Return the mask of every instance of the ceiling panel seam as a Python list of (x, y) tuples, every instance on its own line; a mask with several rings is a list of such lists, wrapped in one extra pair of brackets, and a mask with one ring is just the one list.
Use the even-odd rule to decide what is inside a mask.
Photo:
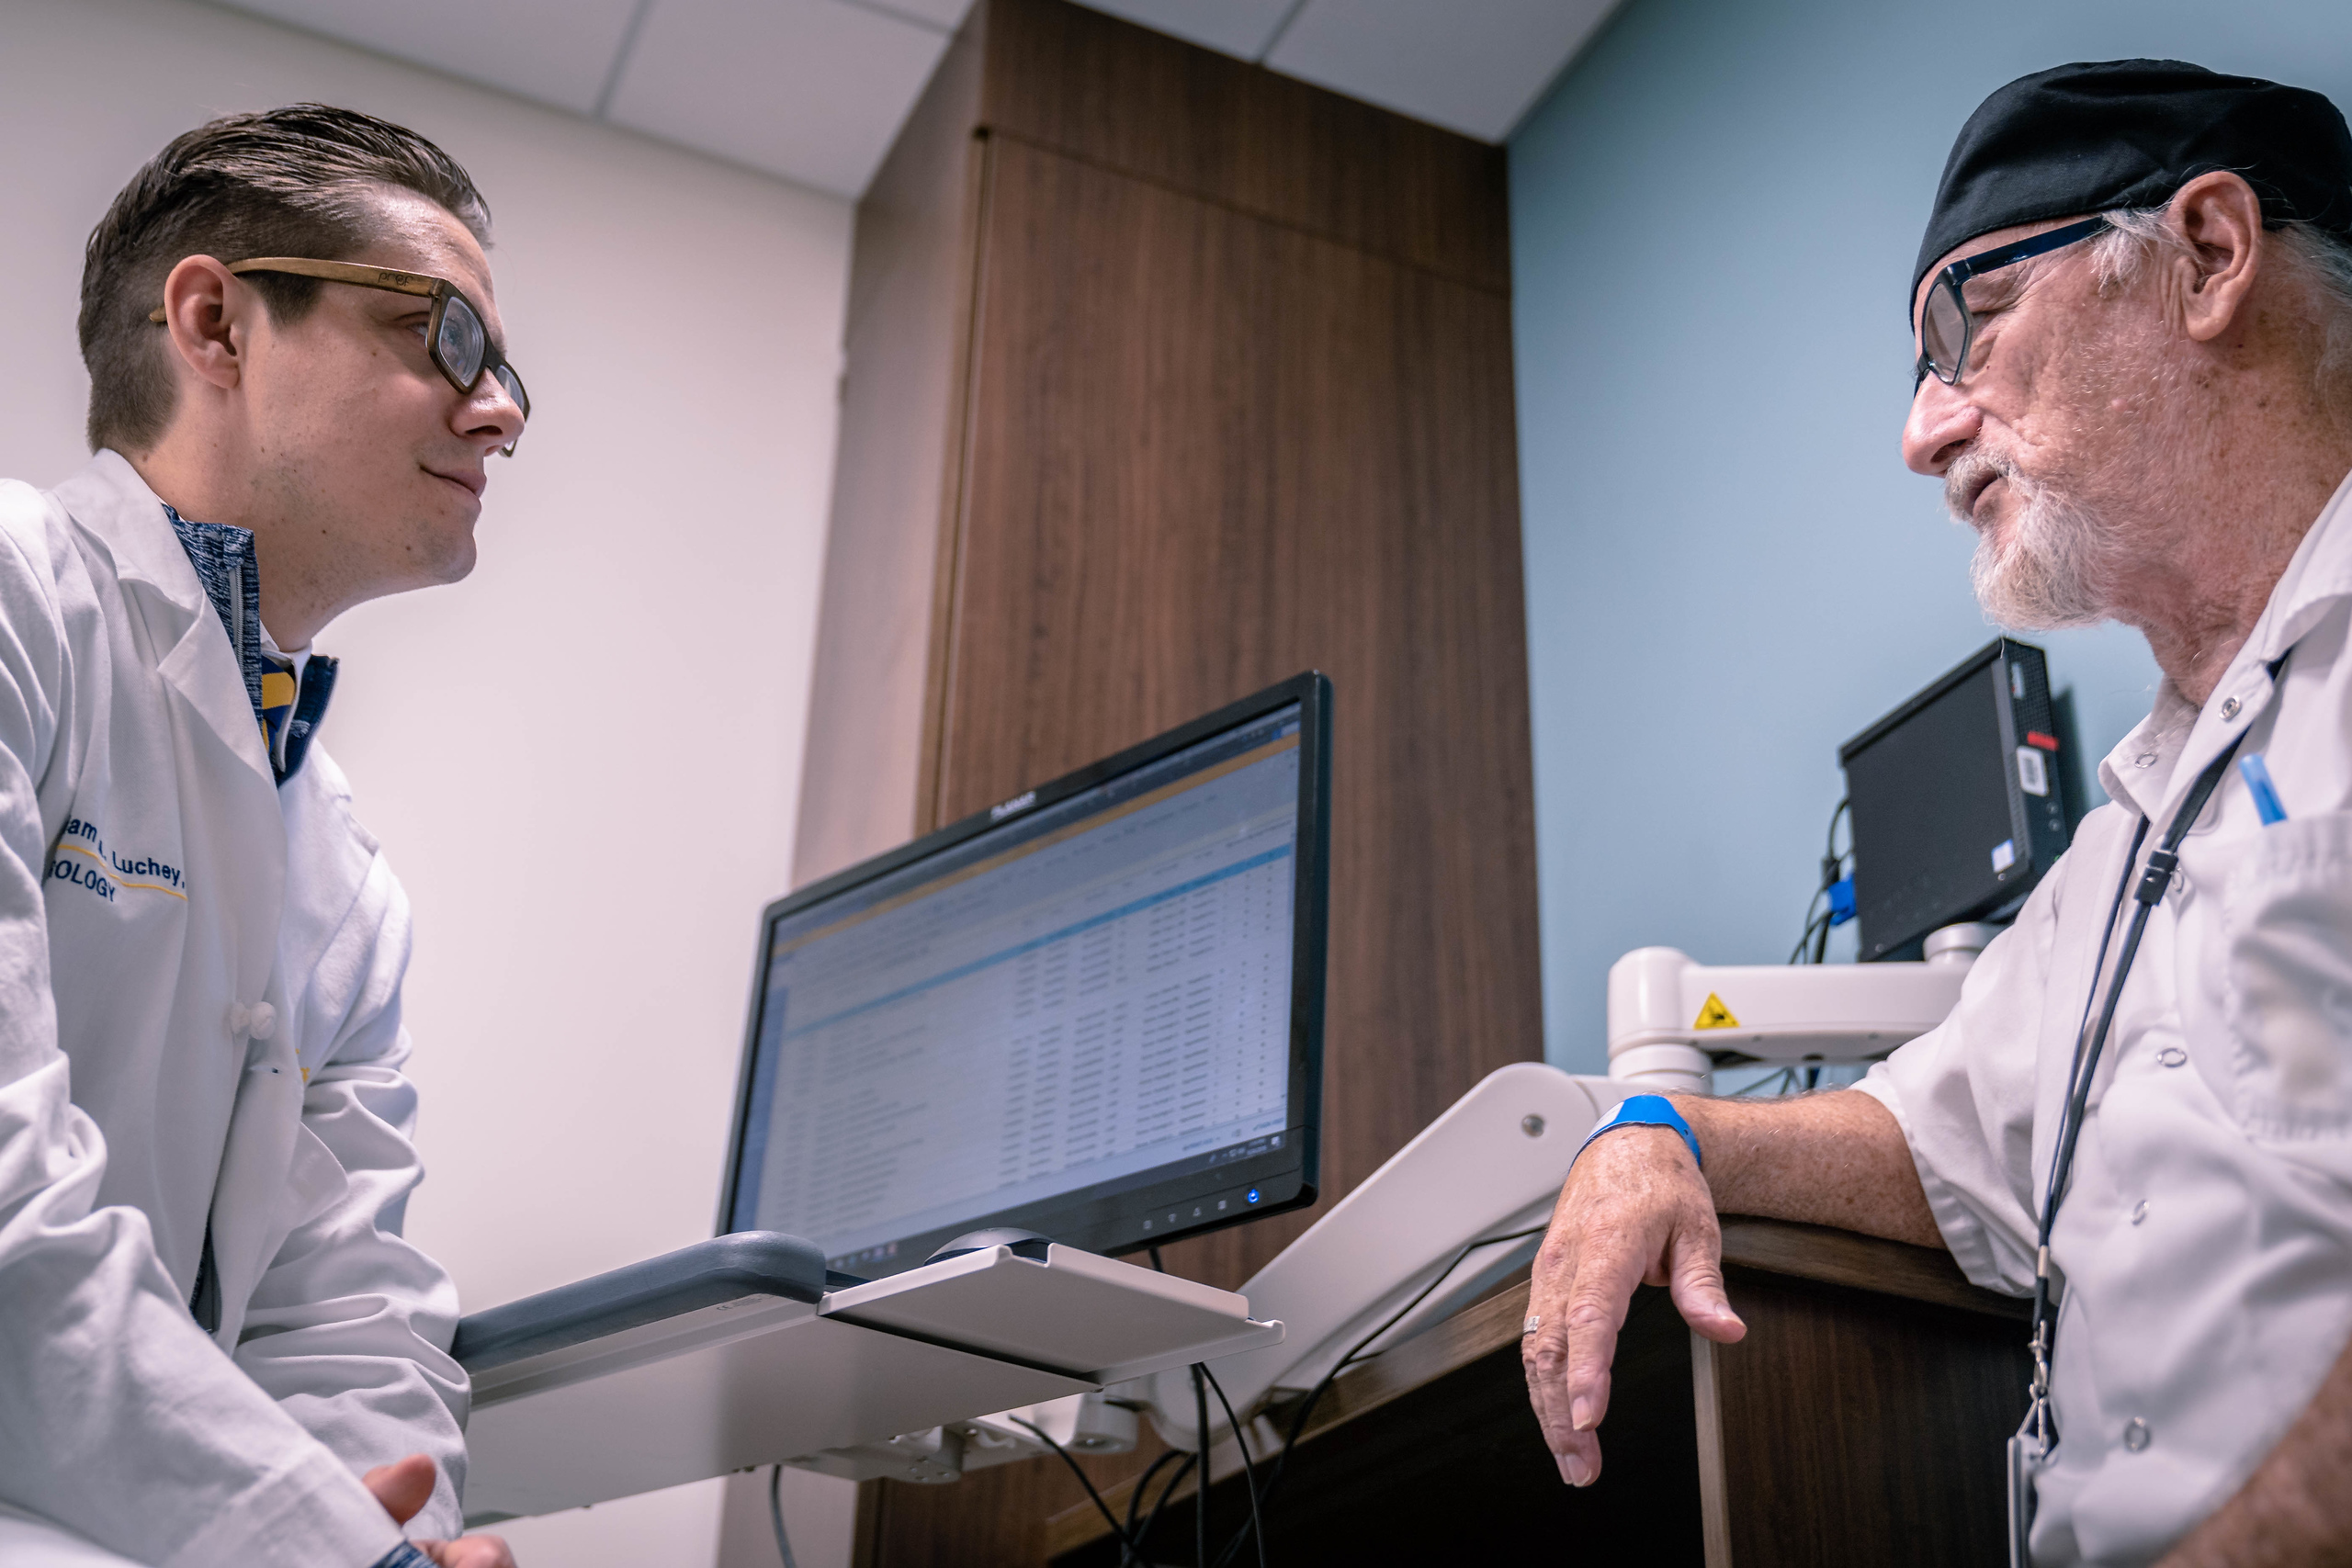
[(1264, 64), (1307, 4), (1309, 0), (1293, 0), (1253, 58), (1253, 63)]
[(593, 115), (597, 120), (605, 120), (627, 65), (633, 53), (653, 0), (637, 0), (617, 46), (615, 57), (595, 101)]
[(951, 37), (958, 29), (942, 25), (934, 18), (872, 0), (842, 0), (846, 4), (881, 15), (942, 37)]

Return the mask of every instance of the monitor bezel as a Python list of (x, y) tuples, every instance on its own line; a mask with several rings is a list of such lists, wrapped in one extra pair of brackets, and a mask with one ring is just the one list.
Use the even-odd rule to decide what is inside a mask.
[[(1331, 683), (1320, 671), (1308, 671), (934, 831), (770, 902), (761, 913), (715, 1234), (734, 1235), (758, 1048), (768, 953), (775, 922), (1017, 820), (1287, 705), (1300, 708), (1299, 820), (1295, 852), (1293, 966), (1289, 1052), (1289, 1102), (1295, 1110), (1291, 1160), (1276, 1162), (1261, 1181), (1263, 1200), (1238, 1211), (1183, 1213), (1181, 1198), (1174, 1224), (1165, 1220), (1170, 1201), (1162, 1187), (1147, 1213), (1136, 1197), (1125, 1224), (1073, 1241), (1112, 1257), (1308, 1206), (1318, 1194), (1322, 1109), (1323, 1027), (1328, 943)], [(1024, 1207), (975, 1218), (964, 1230), (1018, 1224)], [(1206, 1195), (1229, 1183), (1204, 1171), (1196, 1186)], [(921, 1260), (896, 1259), (880, 1273), (897, 1272)]]

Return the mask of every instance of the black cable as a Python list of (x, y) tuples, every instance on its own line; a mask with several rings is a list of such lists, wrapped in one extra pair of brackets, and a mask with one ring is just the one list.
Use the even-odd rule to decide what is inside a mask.
[(1135, 1547), (1120, 1522), (1074, 1457), (1061, 1445), (1031, 1421), (1017, 1416), (1009, 1416), (1009, 1419), (1031, 1432), (1053, 1450), (1077, 1477), (1125, 1553), (1136, 1555)]
[(775, 1544), (784, 1568), (797, 1568), (797, 1563), (790, 1549), (781, 1514), (779, 1492), (782, 1466), (780, 1462), (772, 1467), (771, 1483), (768, 1492), (768, 1503)]
[(1235, 1437), (1244, 1466), (1243, 1476), (1250, 1505), (1250, 1532), (1255, 1540), (1259, 1568), (1267, 1568), (1267, 1552), (1255, 1474), (1255, 1463), (1243, 1426), (1236, 1417), (1233, 1407), (1216, 1378), (1204, 1362), (1195, 1368), (1207, 1381), (1226, 1416)]
[(1137, 1561), (1148, 1562), (1141, 1549), (1148, 1541), (1161, 1512), (1184, 1477), (1195, 1468), (1199, 1457), (1197, 1453), (1179, 1450), (1182, 1454), (1182, 1461), (1170, 1475), (1147, 1517), (1143, 1529), (1136, 1537)]
[[(1470, 1255), (1480, 1248), (1544, 1234), (1549, 1224), (1498, 1236), (1481, 1238), (1465, 1245), (1418, 1293), (1372, 1332), (1359, 1340), (1317, 1382), (1299, 1406), (1285, 1435), (1283, 1450), (1274, 1461), (1267, 1483), (1258, 1493), (1260, 1506), (1268, 1506), (1286, 1471), (1288, 1459), (1314, 1408), (1341, 1371), (1360, 1359), (1367, 1348), (1413, 1311), (1455, 1271)], [(1238, 1532), (1216, 1560), (1216, 1568), (1221, 1568), (1238, 1549), (1242, 1537)]]
[(1792, 964), (1808, 962), (1818, 964), (1825, 961), (1829, 931), (1834, 923), (1831, 911), (1824, 910), (1816, 917), (1815, 908), (1835, 886), (1846, 875), (1844, 862), (1850, 857), (1851, 850), (1840, 853), (1836, 846), (1838, 823), (1849, 815), (1850, 799), (1841, 799), (1832, 815), (1826, 835), (1818, 885), (1807, 905), (1803, 932), (1788, 961)]
[(1203, 1363), (1193, 1363), (1191, 1369), (1196, 1412), (1196, 1438), (1201, 1463), (1195, 1491), (1195, 1565), (1205, 1564), (1208, 1559), (1207, 1504), (1212, 1473), (1209, 1462), (1209, 1438), (1206, 1388)]
[[(1138, 1514), (1143, 1498), (1148, 1492), (1151, 1482), (1162, 1467), (1170, 1462), (1185, 1457), (1184, 1450), (1164, 1449), (1135, 1482), (1125, 1512), (1125, 1532), (1134, 1543), (1136, 1552), (1140, 1553), (1145, 1538), (1137, 1529)], [(1123, 1556), (1122, 1568), (1131, 1562), (1142, 1561), (1139, 1556)]]
[[(1817, 932), (1825, 945), (1828, 924), (1827, 912), (1815, 916), (1809, 905), (1807, 921), (1797, 942), (1792, 948), (1787, 961), (1792, 966), (1808, 962), (1807, 950), (1815, 944)], [(1815, 898), (1817, 904), (1820, 896), (1817, 892)]]
[[(1195, 1494), (1196, 1530), (1196, 1562), (1206, 1562), (1206, 1498), (1209, 1470), (1206, 1461), (1208, 1443), (1206, 1405), (1203, 1383), (1214, 1388), (1231, 1425), (1243, 1459), (1245, 1485), (1250, 1496), (1252, 1531), (1257, 1534), (1260, 1568), (1265, 1568), (1265, 1548), (1259, 1522), (1259, 1502), (1254, 1466), (1248, 1441), (1223, 1391), (1204, 1363), (1193, 1363), (1191, 1369), (1194, 1385), (1201, 1476)], [(1132, 1529), (1133, 1506), (1154, 1471), (1170, 1456), (1163, 1454), (1145, 1473), (1130, 1501), (1129, 1522)], [(1154, 1270), (1166, 1272), (1159, 1247), (1156, 1244), (1147, 1249)], [(1174, 1481), (1162, 1495), (1162, 1504), (1173, 1487)]]

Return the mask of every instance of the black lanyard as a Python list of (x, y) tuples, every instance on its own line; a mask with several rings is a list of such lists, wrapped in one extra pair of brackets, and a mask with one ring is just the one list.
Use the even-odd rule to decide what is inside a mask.
[[(2054, 1328), (2051, 1319), (2050, 1244), (2054, 1223), (2068, 1181), (2090, 1091), (2127, 977), (2152, 911), (2168, 887), (2178, 864), (2177, 849), (2219, 785), (2245, 732), (2242, 730), (2198, 777), (2133, 887), (2132, 873), (2151, 823), (2141, 818), (2106, 922), (2095, 968), (2093, 992), (2085, 1008), (2085, 1030), (2080, 1030), (2039, 1229), (2031, 1337), (2034, 1363), (2029, 1426), (2045, 1458), (2056, 1441), (2048, 1402), (2049, 1359)], [(2097, 983), (2128, 890), (2136, 906), (2095, 1027), (2089, 1030), (2091, 1005), (2098, 1000)]]

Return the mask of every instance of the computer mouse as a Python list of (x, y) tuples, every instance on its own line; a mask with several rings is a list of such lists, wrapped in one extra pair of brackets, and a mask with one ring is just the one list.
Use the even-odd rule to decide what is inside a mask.
[(1016, 1227), (997, 1227), (973, 1231), (953, 1239), (931, 1254), (925, 1262), (934, 1262), (1000, 1246), (1010, 1247), (1016, 1256), (1042, 1262), (1046, 1260), (1052, 1239), (1037, 1232)]

